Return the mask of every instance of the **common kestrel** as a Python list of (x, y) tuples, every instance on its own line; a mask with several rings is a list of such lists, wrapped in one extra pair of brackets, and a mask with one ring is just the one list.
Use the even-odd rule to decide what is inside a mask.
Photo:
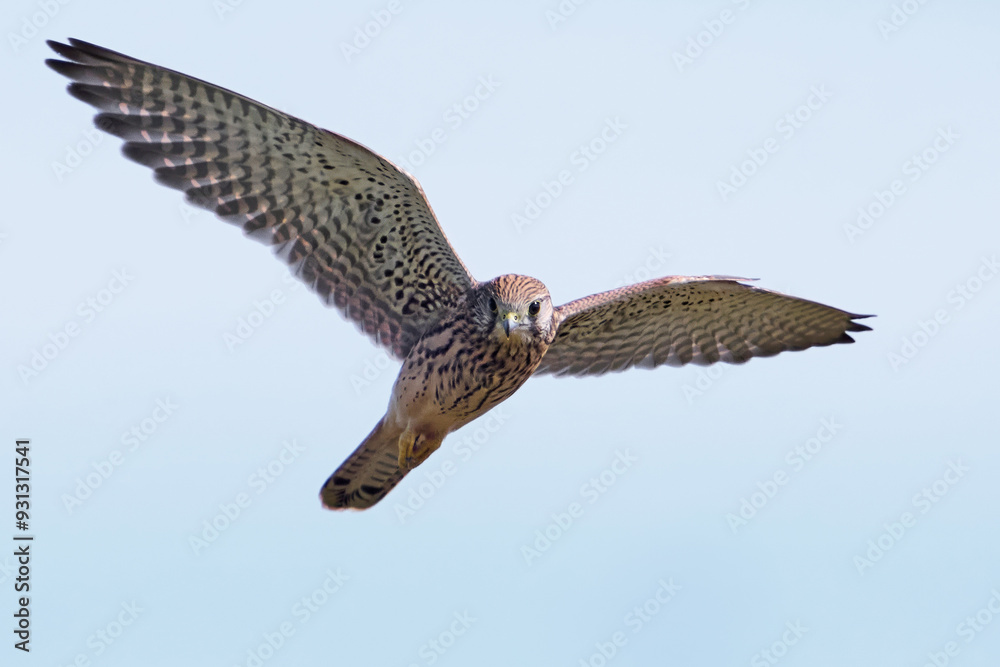
[(185, 192), (187, 200), (242, 228), (247, 235), (272, 246), (304, 283), (403, 363), (384, 416), (362, 443), (326, 481), (320, 494), (325, 507), (364, 509), (377, 503), (410, 471), (439, 447), (444, 437), (508, 398), (533, 374), (592, 375), (635, 367), (744, 362), (753, 357), (853, 341), (848, 333), (870, 329), (854, 321), (864, 316), (743, 284), (742, 279), (723, 276), (665, 277), (594, 295), (554, 308), (545, 285), (533, 278), (507, 274), (483, 283), (474, 279), (447, 240), (415, 179), (382, 157), (352, 141), (212, 84), (72, 38), (69, 45), (47, 42), (64, 60), (46, 60), (49, 67), (73, 80), (68, 92), (99, 110), (95, 120), (98, 128), (125, 140), (124, 155), (152, 169), (158, 182)]

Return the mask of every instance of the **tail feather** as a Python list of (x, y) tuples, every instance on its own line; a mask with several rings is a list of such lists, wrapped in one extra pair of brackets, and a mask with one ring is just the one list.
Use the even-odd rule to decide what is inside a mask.
[(385, 426), (384, 417), (361, 444), (326, 481), (320, 494), (324, 506), (330, 509), (363, 509), (373, 506), (401, 481), (408, 471), (398, 467), (398, 442), (401, 430)]

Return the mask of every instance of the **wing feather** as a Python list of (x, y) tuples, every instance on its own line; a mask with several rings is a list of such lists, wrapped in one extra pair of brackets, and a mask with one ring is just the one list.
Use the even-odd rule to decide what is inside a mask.
[(72, 38), (70, 44), (48, 43), (65, 60), (46, 60), (49, 67), (73, 80), (68, 92), (100, 110), (95, 119), (97, 127), (124, 140), (123, 153), (129, 158), (154, 170), (154, 178), (163, 185), (184, 191), (189, 203), (208, 209), (227, 222), (240, 225), (248, 236), (272, 246), (303, 282), (398, 358), (403, 358), (442, 308), (457, 303), (476, 282), (448, 243), (417, 181), (388, 161), (359, 144), (212, 84)]
[(703, 365), (721, 362), (740, 364), (756, 356), (772, 356), (783, 351), (854, 342), (848, 333), (871, 330), (854, 320), (866, 317), (802, 299), (744, 284), (742, 279), (725, 276), (682, 277), (674, 275), (578, 299), (556, 309), (557, 333), (536, 372), (563, 375), (597, 375), (632, 367), (651, 368), (662, 365), (680, 366), (689, 363)]

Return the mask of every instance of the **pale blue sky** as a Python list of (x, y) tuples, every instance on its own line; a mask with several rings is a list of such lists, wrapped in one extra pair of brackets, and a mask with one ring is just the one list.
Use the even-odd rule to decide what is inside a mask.
[[(26, 657), (4, 645), (3, 664), (56, 665), (254, 665), (254, 652), (267, 665), (602, 665), (647, 665), (924, 665), (933, 654), (963, 666), (995, 664), (1000, 654), (1000, 468), (996, 424), (1000, 300), (998, 204), (1000, 7), (991, 2), (698, 3), (586, 2), (557, 22), (558, 3), (280, 2), (67, 3), (20, 0), (5, 4), (3, 180), (8, 202), (0, 227), (2, 441), (33, 439), (33, 651)], [(856, 343), (727, 366), (636, 371), (596, 379), (534, 379), (492, 415), (459, 432), (375, 509), (350, 515), (323, 511), (317, 497), (321, 483), (382, 416), (397, 366), (294, 281), (267, 250), (153, 182), (148, 170), (122, 159), (115, 139), (93, 133), (89, 108), (65, 94), (65, 80), (43, 66), (45, 39), (82, 38), (219, 84), (348, 136), (413, 169), (459, 254), (480, 280), (511, 271), (535, 275), (560, 303), (648, 276), (716, 273), (760, 278), (760, 285), (877, 317)], [(11, 557), (0, 557), (0, 609), (13, 613)], [(26, 373), (36, 352), (50, 357), (37, 375)], [(345, 49), (372, 21), (370, 42)], [(14, 490), (8, 476), (0, 501), (7, 508)]]

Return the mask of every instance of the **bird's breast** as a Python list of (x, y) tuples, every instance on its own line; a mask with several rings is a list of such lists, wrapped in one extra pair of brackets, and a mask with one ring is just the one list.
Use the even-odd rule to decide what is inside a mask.
[(407, 413), (417, 413), (461, 425), (484, 413), (510, 396), (529, 378), (540, 363), (546, 347), (544, 342), (535, 342), (530, 339), (499, 341), (494, 336), (482, 334), (466, 323), (456, 321), (450, 326), (437, 328), (419, 341), (405, 360), (394, 390), (394, 402)]

